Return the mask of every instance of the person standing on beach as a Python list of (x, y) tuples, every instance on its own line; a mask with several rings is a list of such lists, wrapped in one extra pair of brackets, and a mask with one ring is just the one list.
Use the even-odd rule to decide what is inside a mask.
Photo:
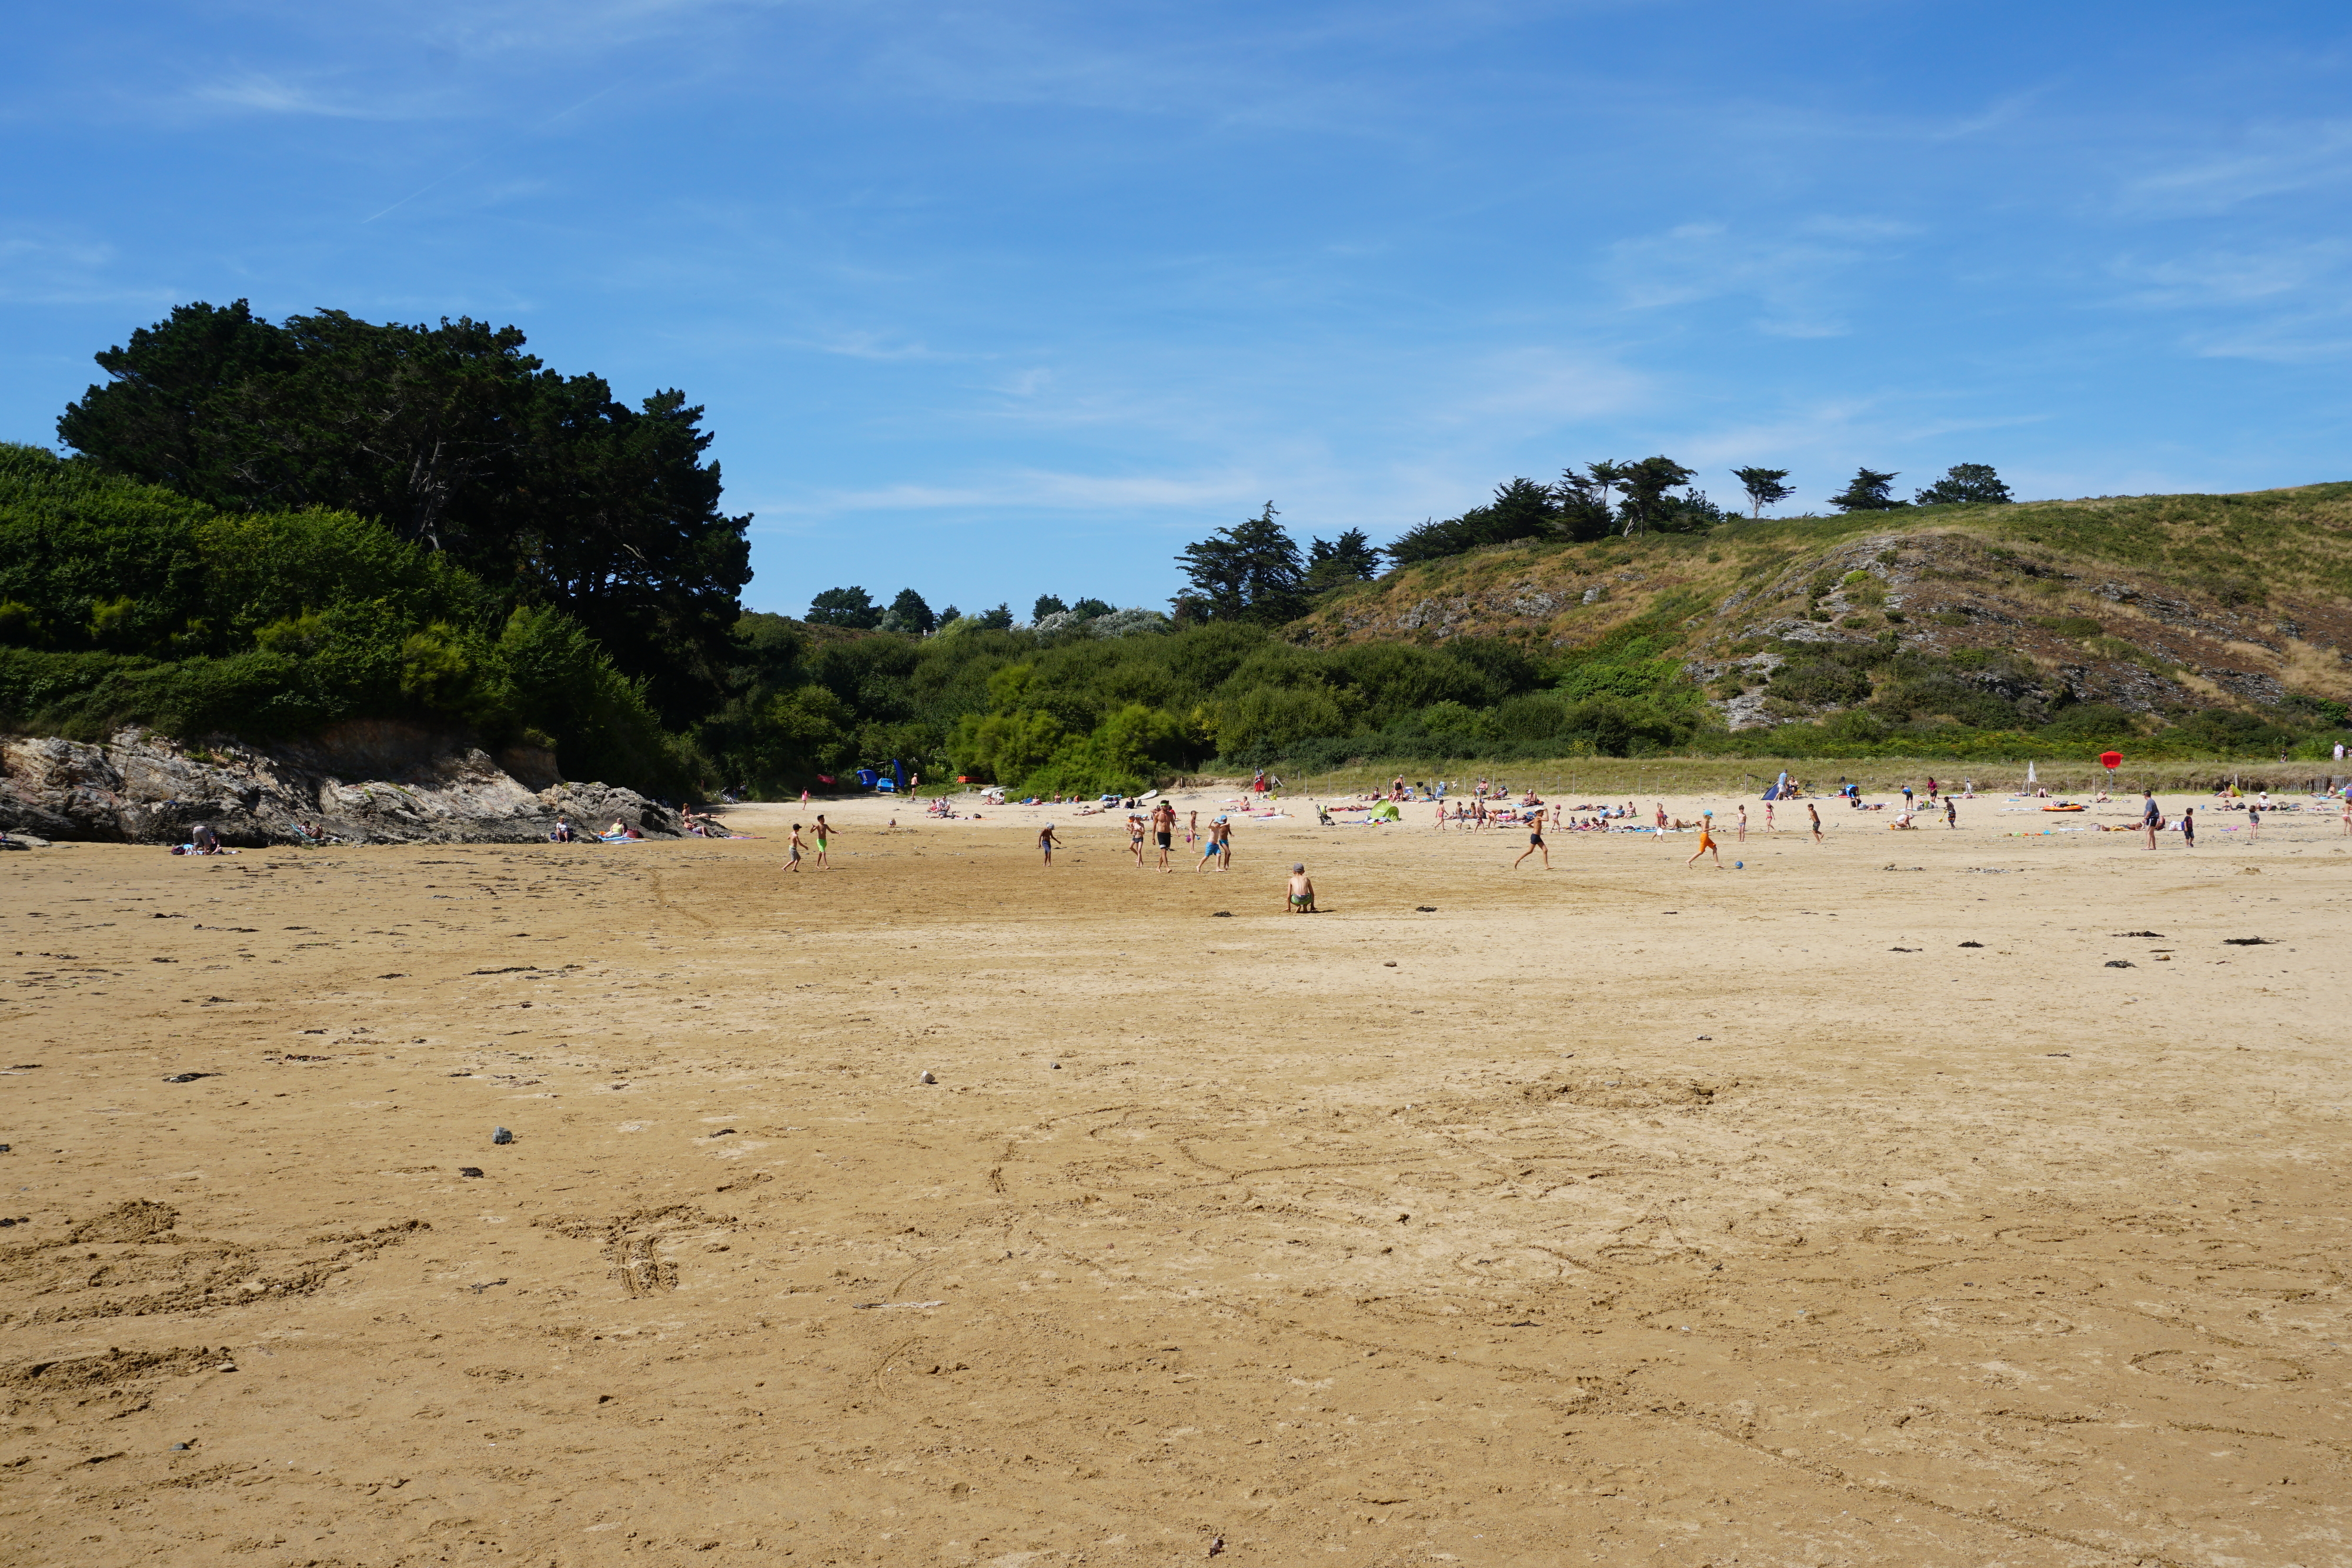
[(1948, 830), (1957, 830), (1957, 804), (1953, 798), (1947, 796), (1943, 801), (1945, 821)]
[(1145, 831), (1145, 821), (1139, 814), (1130, 811), (1126, 821), (1130, 841), (1130, 852), (1139, 869), (1142, 868)]
[(1059, 845), (1054, 825), (1049, 823), (1045, 826), (1040, 832), (1038, 841), (1043, 856), (1043, 864), (1051, 866), (1054, 849)]
[(2144, 791), (2144, 796), (2141, 820), (2146, 837), (2146, 847), (2149, 852), (2156, 849), (2156, 836), (2161, 822), (2161, 814), (2151, 789)]
[(1739, 805), (1737, 826), (1738, 841), (1744, 844), (1748, 829), (1748, 814), (1744, 801)]
[(1809, 800), (1807, 803), (1807, 808), (1811, 822), (1811, 831), (1813, 841), (1817, 843), (1823, 841), (1822, 823), (1816, 805)]
[(1157, 849), (1159, 868), (1165, 873), (1171, 871), (1169, 862), (1173, 837), (1176, 813), (1171, 803), (1163, 799), (1155, 807), (1150, 818)]
[(1768, 831), (1777, 831), (1777, 826), (1774, 818), (1775, 808), (1773, 802), (1767, 800), (1766, 805), (1766, 827)]
[(2185, 807), (2180, 821), (2180, 828), (2186, 847), (2193, 849), (2195, 844), (2195, 828), (2193, 808)]
[(834, 831), (827, 822), (824, 814), (820, 813), (815, 816), (813, 831), (815, 852), (814, 862), (814, 866), (819, 869), (831, 869), (828, 853), (829, 841)]
[(1199, 841), (1198, 810), (1193, 810), (1189, 813), (1186, 838), (1188, 846)]

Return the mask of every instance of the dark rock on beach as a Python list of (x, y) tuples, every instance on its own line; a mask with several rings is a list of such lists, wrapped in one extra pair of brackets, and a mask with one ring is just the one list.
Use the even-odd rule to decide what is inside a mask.
[(305, 841), (297, 822), (321, 835), (351, 842), (522, 841), (543, 839), (562, 814), (585, 836), (621, 821), (651, 837), (678, 837), (683, 827), (677, 813), (625, 789), (560, 780), (551, 753), (520, 747), (493, 758), (465, 737), (393, 720), (338, 725), (307, 739), (260, 746), (224, 738), (186, 744), (131, 727), (97, 745), (53, 737), (0, 737), (0, 831), (56, 840), (163, 843), (184, 842), (195, 823), (209, 824), (225, 844), (250, 847)]

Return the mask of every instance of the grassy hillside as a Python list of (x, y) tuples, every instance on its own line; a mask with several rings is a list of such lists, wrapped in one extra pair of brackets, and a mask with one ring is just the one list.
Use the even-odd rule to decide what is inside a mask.
[(1453, 638), (1507, 638), (1561, 664), (1563, 689), (1604, 689), (1656, 703), (1701, 702), (1728, 735), (1795, 723), (1874, 745), (1895, 739), (1933, 755), (1938, 729), (1966, 756), (1968, 729), (2143, 742), (2168, 729), (2167, 748), (2202, 739), (2218, 754), (2246, 754), (2343, 724), (2352, 680), (2352, 483), (2231, 496), (2172, 496), (1914, 509), (1726, 526), (1709, 533), (1576, 545), (1504, 545), (1395, 572), (1338, 595), (1294, 630), (1298, 640), (1321, 647), (1392, 639), (1439, 645)]

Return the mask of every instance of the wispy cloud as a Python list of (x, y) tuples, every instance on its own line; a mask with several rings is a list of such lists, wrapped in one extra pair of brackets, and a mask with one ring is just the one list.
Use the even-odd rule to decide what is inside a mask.
[(173, 299), (174, 291), (161, 283), (127, 283), (113, 275), (120, 260), (115, 244), (79, 234), (21, 230), (12, 234), (0, 234), (0, 302), (40, 306), (126, 304), (152, 308)]
[(1820, 214), (1776, 230), (1751, 230), (1719, 222), (1693, 222), (1656, 234), (1619, 241), (1609, 248), (1601, 270), (1618, 287), (1627, 309), (1657, 311), (1727, 297), (1752, 297), (1761, 308), (1754, 325), (1770, 336), (1819, 338), (1839, 336), (1848, 329), (1840, 305), (1848, 287), (1844, 277), (1857, 267), (1894, 258), (1900, 244), (1920, 232), (1915, 225), (1878, 216)]
[(188, 95), (194, 102), (213, 108), (263, 114), (373, 120), (394, 120), (418, 118), (422, 110), (413, 94), (371, 100), (352, 89), (334, 89), (262, 73), (243, 72), (195, 86)]
[(2321, 291), (2331, 300), (2343, 299), (2346, 267), (2352, 260), (2352, 241), (2330, 238), (2268, 246), (2260, 249), (2212, 248), (2161, 261), (2121, 260), (2113, 266), (2117, 276), (2137, 285), (2121, 302), (2158, 308), (2188, 308), (2273, 302)]
[(2352, 119), (2263, 124), (2241, 133), (2233, 149), (2198, 154), (2126, 182), (2117, 203), (2127, 213), (2156, 214), (2211, 214), (2273, 196), (2298, 193), (2352, 182)]
[(1263, 481), (1236, 473), (1213, 476), (1103, 475), (1024, 469), (950, 484), (903, 483), (868, 488), (824, 491), (761, 503), (760, 515), (773, 517), (828, 517), (880, 512), (988, 512), (1014, 509), (1072, 511), (1191, 508), (1216, 503), (1238, 503), (1254, 493)]

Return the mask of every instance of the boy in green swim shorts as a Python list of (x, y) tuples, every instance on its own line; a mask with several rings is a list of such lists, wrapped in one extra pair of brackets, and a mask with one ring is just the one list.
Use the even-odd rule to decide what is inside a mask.
[(1289, 878), (1286, 908), (1289, 913), (1317, 913), (1313, 883), (1307, 875), (1303, 862), (1295, 862)]

